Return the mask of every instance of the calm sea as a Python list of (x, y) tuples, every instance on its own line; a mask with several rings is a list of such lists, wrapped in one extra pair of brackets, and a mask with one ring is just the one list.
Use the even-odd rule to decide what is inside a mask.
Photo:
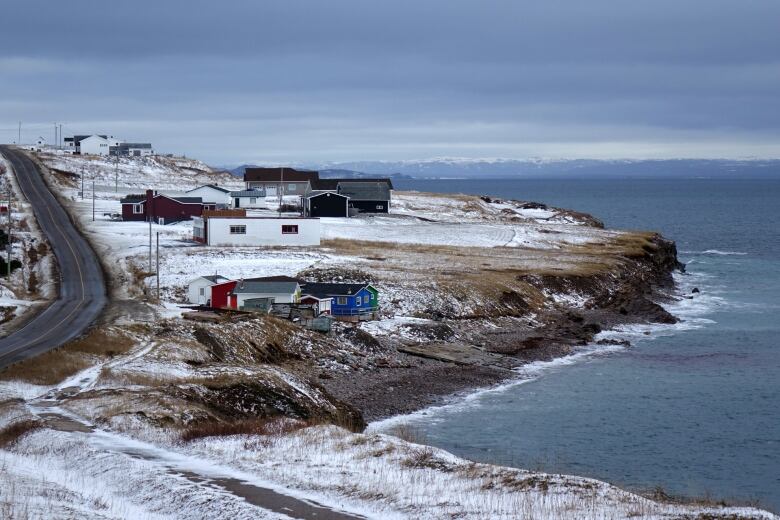
[(404, 419), (423, 431), (428, 442), (471, 459), (528, 468), (590, 476), (633, 489), (650, 489), (660, 485), (668, 492), (741, 500), (756, 500), (765, 507), (780, 512), (780, 180), (555, 180), (418, 180), (396, 182), (396, 189), (477, 194), (536, 201), (592, 213), (613, 228), (657, 230), (677, 242), (680, 259), (688, 265), (688, 273), (677, 278), (682, 292), (700, 288), (698, 297), (669, 306), (684, 322), (672, 327), (633, 327), (618, 333), (632, 340), (633, 347), (593, 351), (590, 355), (530, 366), (523, 374), (522, 382), (478, 394)]

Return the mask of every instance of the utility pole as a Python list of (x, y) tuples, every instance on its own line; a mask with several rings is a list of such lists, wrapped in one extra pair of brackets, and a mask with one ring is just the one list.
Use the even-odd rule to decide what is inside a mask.
[(59, 148), (62, 149), (64, 142), (62, 135), (62, 124), (60, 124), (59, 127)]
[(118, 151), (115, 151), (115, 193), (119, 192), (118, 191), (118, 166), (119, 156)]
[(93, 177), (92, 184), (92, 220), (94, 223), (95, 219), (95, 181)]
[(7, 269), (6, 276), (8, 280), (10, 280), (11, 272), (11, 237), (12, 225), (11, 202), (11, 188), (10, 171), (6, 172), (8, 176), (7, 180), (8, 198), (8, 205), (7, 209), (8, 215), (7, 249)]
[(281, 218), (283, 200), (284, 180), (284, 167), (281, 167), (280, 179), (279, 194), (279, 208), (278, 206), (279, 217)]
[(17, 143), (15, 144), (20, 145), (21, 143), (21, 131), (22, 123), (23, 122), (19, 121), (18, 126), (18, 136)]
[(157, 270), (156, 275), (156, 280), (157, 288), (156, 286), (157, 299), (158, 305), (160, 301), (160, 272), (159, 249), (159, 236), (160, 234), (158, 230), (156, 233), (156, 266)]
[(54, 126), (54, 139), (52, 145), (56, 147), (58, 142), (58, 135), (57, 124), (55, 121)]
[[(146, 208), (147, 210), (149, 222), (149, 273), (152, 273), (152, 224), (153, 212), (152, 208)], [(153, 207), (153, 199), (152, 197), (151, 204), (146, 204)]]

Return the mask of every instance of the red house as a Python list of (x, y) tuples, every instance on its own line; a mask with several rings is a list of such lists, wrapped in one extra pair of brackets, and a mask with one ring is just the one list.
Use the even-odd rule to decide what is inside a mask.
[(170, 197), (165, 195), (157, 194), (151, 190), (147, 190), (145, 195), (129, 195), (121, 200), (122, 210), (122, 217), (124, 221), (148, 221), (150, 217), (155, 221), (164, 224), (185, 220), (189, 220), (194, 216), (201, 216), (204, 209), (209, 210), (215, 209), (215, 203), (204, 203), (200, 197)]

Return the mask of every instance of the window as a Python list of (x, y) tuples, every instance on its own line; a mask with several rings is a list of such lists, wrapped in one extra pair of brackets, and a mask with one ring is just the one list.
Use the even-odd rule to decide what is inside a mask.
[(143, 212), (143, 205), (141, 204), (134, 204), (133, 207), (133, 213), (136, 214), (142, 214)]
[(205, 288), (201, 287), (203, 288), (199, 288), (199, 294), (202, 296), (206, 295), (205, 294)]
[(376, 205), (376, 209), (379, 210), (383, 210), (384, 208), (384, 206), (382, 205)]
[(367, 295), (363, 297), (363, 300), (365, 304), (368, 304), (369, 302), (369, 296)]
[(288, 185), (288, 191), (296, 191), (296, 184), (291, 183), (289, 184)]
[(298, 234), (298, 225), (282, 225), (282, 234)]
[(256, 198), (254, 197), (250, 197), (250, 204), (256, 204)]
[(337, 305), (347, 305), (347, 298), (345, 297), (337, 297)]
[(246, 234), (246, 226), (244, 225), (231, 225), (230, 228), (230, 234)]
[(361, 300), (360, 296), (357, 296), (355, 300), (355, 305), (357, 306), (361, 306)]

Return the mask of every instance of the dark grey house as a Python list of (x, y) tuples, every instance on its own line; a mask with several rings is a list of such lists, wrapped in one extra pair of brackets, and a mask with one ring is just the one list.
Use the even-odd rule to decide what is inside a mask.
[(312, 191), (303, 198), (303, 204), (304, 216), (309, 217), (349, 217), (349, 197), (332, 191)]
[[(349, 198), (347, 204), (351, 214), (360, 213), (388, 213), (391, 201), (392, 181), (388, 178), (334, 178), (330, 179), (317, 179), (310, 181), (310, 187), (303, 199), (304, 212), (307, 207), (312, 207), (308, 201), (313, 197), (321, 204), (325, 204), (329, 206), (328, 212), (336, 212), (335, 208), (337, 201), (324, 199), (322, 194), (331, 193)], [(315, 215), (313, 210), (309, 216), (337, 216), (329, 214)]]
[(338, 194), (349, 197), (349, 207), (360, 213), (389, 213), (391, 197), (391, 191), (389, 183), (385, 182), (363, 182), (346, 181), (338, 183)]

